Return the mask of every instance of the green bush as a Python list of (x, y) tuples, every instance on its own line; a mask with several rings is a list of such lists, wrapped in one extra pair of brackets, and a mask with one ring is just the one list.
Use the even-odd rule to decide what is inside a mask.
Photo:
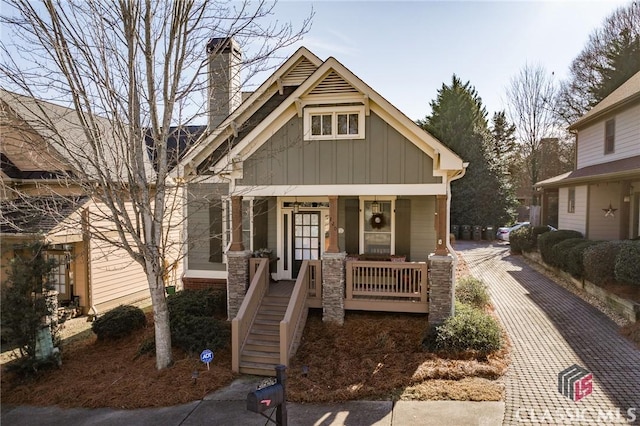
[(539, 235), (549, 232), (548, 226), (538, 226), (532, 227), (528, 226), (524, 226), (510, 233), (510, 238), (509, 236), (511, 251), (512, 253), (517, 254), (524, 252), (534, 251), (538, 248), (537, 241)]
[(603, 241), (586, 240), (582, 240), (582, 242), (572, 247), (569, 251), (567, 255), (567, 260), (566, 271), (575, 277), (579, 278), (583, 278), (585, 273), (584, 270), (583, 258), (585, 250), (590, 247), (601, 243)]
[(207, 316), (226, 317), (226, 295), (225, 291), (207, 289), (205, 290), (186, 290), (167, 296), (167, 304), (171, 317), (191, 315), (192, 316)]
[(525, 226), (522, 227), (509, 233), (510, 252), (514, 254), (519, 254), (525, 251), (531, 251), (531, 227)]
[(92, 330), (97, 336), (98, 340), (117, 339), (129, 335), (136, 330), (142, 328), (146, 325), (146, 317), (143, 311), (138, 307), (127, 305), (121, 305), (100, 316), (92, 325)]
[(167, 300), (170, 316), (170, 326), (173, 345), (182, 349), (189, 353), (199, 353), (205, 349), (215, 350), (225, 346), (229, 341), (230, 332), (228, 322), (214, 318), (226, 318), (226, 295), (223, 291), (207, 289), (208, 290), (186, 290), (169, 296)]
[(230, 332), (229, 325), (226, 321), (219, 320), (209, 316), (196, 316), (189, 315), (180, 317), (172, 317), (170, 323), (172, 342), (173, 345), (180, 348), (189, 353), (194, 353), (199, 354), (205, 349), (209, 349), (213, 351), (226, 346), (229, 341)]
[(459, 279), (456, 284), (455, 295), (458, 301), (464, 304), (468, 304), (478, 308), (483, 308), (491, 302), (486, 284), (482, 281), (471, 276), (466, 276)]
[(550, 264), (568, 272), (569, 256), (572, 249), (579, 244), (583, 243), (585, 241), (584, 238), (569, 238), (558, 243), (551, 248), (552, 255)]
[(471, 350), (477, 352), (482, 357), (500, 349), (503, 345), (501, 328), (497, 321), (490, 315), (476, 308), (457, 302), (456, 307), (456, 312), (454, 316), (447, 318), (443, 324), (434, 328), (431, 333), (425, 340), (424, 344), (427, 349), (454, 354)]
[(640, 241), (627, 241), (620, 249), (615, 261), (614, 270), (615, 279), (620, 283), (635, 285), (640, 286)]
[(603, 285), (615, 281), (615, 268), (616, 258), (625, 241), (615, 240), (617, 241), (606, 241), (588, 248), (584, 251), (583, 262), (584, 266), (585, 278), (597, 285)]
[(538, 247), (544, 262), (549, 264), (553, 264), (553, 255), (552, 250), (553, 246), (562, 241), (572, 238), (583, 238), (583, 236), (580, 232), (571, 230), (559, 230), (557, 231), (544, 233), (538, 237)]

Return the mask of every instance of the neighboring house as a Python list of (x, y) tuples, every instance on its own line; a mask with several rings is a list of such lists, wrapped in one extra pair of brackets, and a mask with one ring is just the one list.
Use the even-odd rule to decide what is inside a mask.
[[(552, 204), (548, 200), (557, 199), (558, 228), (580, 231), (587, 238), (595, 240), (610, 240), (636, 238), (640, 233), (640, 71), (628, 80), (569, 127), (576, 135), (576, 170), (537, 183), (536, 187), (543, 192), (543, 209), (548, 211)], [(553, 216), (553, 212), (547, 212), (543, 217)]]
[[(48, 255), (55, 258), (59, 264), (53, 274), (60, 304), (80, 307), (83, 313), (100, 314), (119, 305), (144, 301), (150, 297), (147, 279), (142, 267), (123, 249), (115, 247), (96, 234), (100, 231), (103, 236), (113, 236), (115, 230), (113, 220), (106, 206), (88, 196), (79, 183), (78, 174), (63, 155), (54, 147), (53, 138), (68, 138), (68, 143), (81, 147), (89, 146), (75, 111), (58, 105), (0, 90), (0, 148), (2, 183), (0, 197), (0, 235), (2, 262), (0, 270), (2, 282), (6, 280), (8, 263), (14, 255), (14, 251), (35, 240), (48, 243)], [(176, 281), (182, 275), (181, 264), (176, 261), (176, 268), (169, 277)], [(106, 119), (96, 117), (105, 130), (110, 124)], [(110, 147), (116, 146), (114, 140), (104, 140)], [(118, 169), (114, 166), (109, 166), (112, 172)]]
[[(186, 235), (189, 242), (184, 268), (185, 287), (227, 283), (229, 319), (233, 319), (234, 370), (259, 374), (273, 374), (273, 364), (288, 363), (309, 307), (323, 308), (323, 320), (343, 323), (345, 309), (428, 313), (430, 323), (438, 323), (452, 313), (454, 261), (456, 256), (449, 248), (449, 218), (450, 182), (463, 176), (466, 165), (458, 156), (412, 121), (333, 57), (323, 61), (305, 48), (300, 48), (242, 103), (239, 87), (233, 87), (241, 55), (235, 41), (215, 38), (209, 43), (211, 85), (209, 130), (185, 156), (174, 171), (176, 180), (183, 183), (188, 198)], [(271, 253), (271, 259), (249, 259), (256, 251)]]

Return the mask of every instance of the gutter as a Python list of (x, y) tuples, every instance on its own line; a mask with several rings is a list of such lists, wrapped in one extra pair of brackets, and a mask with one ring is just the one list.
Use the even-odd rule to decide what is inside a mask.
[[(455, 296), (456, 276), (456, 272), (459, 258), (451, 245), (450, 236), (450, 231), (446, 235), (446, 246), (453, 258), (451, 279), (452, 283), (451, 317), (455, 314)], [(463, 162), (463, 169), (458, 171), (448, 180), (447, 187), (447, 230), (450, 230), (450, 215), (451, 193), (451, 182), (462, 178), (466, 174), (466, 170), (470, 162)]]

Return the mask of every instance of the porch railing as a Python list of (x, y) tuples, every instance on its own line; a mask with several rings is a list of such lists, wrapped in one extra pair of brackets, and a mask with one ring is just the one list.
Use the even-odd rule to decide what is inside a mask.
[(322, 307), (322, 260), (308, 260), (308, 298), (310, 307)]
[(368, 261), (346, 261), (346, 289), (345, 308), (348, 304), (354, 309), (376, 308), (381, 310), (400, 311), (407, 308), (400, 308), (399, 304), (416, 304), (410, 311), (423, 312), (428, 312), (428, 264), (420, 262), (390, 262)]
[(313, 282), (314, 272), (317, 267), (309, 265), (312, 261), (305, 260), (302, 264), (284, 317), (280, 324), (280, 363), (288, 366), (290, 357), (294, 355), (307, 319), (308, 309), (307, 297), (310, 293), (310, 286)]
[(265, 258), (251, 259), (250, 266), (250, 274), (251, 280), (248, 290), (240, 307), (237, 315), (232, 321), (232, 370), (239, 373), (240, 361), (240, 356), (245, 342), (249, 334), (250, 329), (261, 302), (269, 287), (269, 259)]

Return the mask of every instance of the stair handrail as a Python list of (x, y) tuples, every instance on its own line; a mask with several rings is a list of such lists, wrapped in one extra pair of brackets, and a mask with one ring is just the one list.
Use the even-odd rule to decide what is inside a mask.
[(269, 259), (264, 258), (260, 260), (258, 267), (236, 316), (231, 322), (232, 334), (232, 370), (239, 373), (240, 363), (240, 356), (261, 302), (269, 287)]
[(309, 262), (305, 260), (302, 264), (290, 298), (284, 318), (280, 323), (280, 364), (288, 366), (290, 357), (294, 355), (296, 340), (296, 336), (299, 329), (305, 325), (308, 311), (307, 306), (307, 298), (309, 286)]

